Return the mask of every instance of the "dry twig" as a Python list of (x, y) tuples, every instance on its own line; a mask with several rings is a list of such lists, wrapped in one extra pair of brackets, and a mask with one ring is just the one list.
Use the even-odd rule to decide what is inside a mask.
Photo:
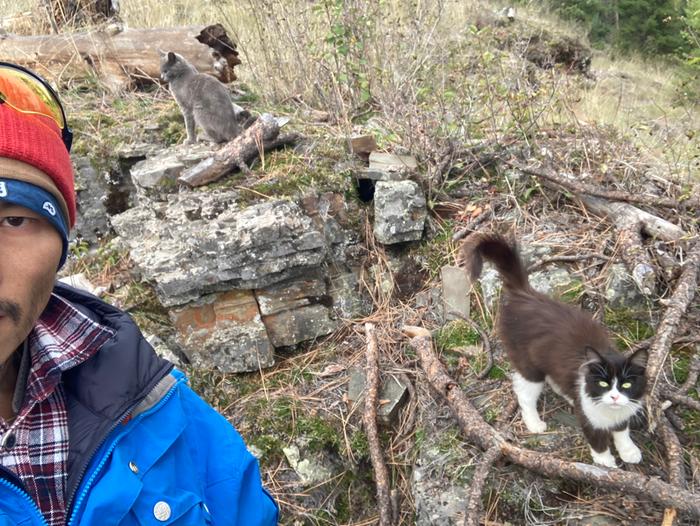
[(465, 526), (480, 526), (479, 516), (481, 512), (481, 496), (483, 491), (483, 487), (489, 471), (493, 464), (502, 456), (502, 452), (498, 446), (494, 445), (486, 451), (482, 460), (475, 472), (471, 482), (471, 486), (468, 498), (466, 510), (466, 515), (464, 523)]
[[(666, 452), (667, 467), (668, 479), (670, 483), (680, 488), (685, 488), (684, 464), (683, 457), (683, 451), (677, 436), (667, 418), (662, 415), (658, 428), (661, 440), (664, 445)], [(664, 511), (664, 525), (673, 526), (676, 514), (676, 509), (672, 507), (667, 507)], [(667, 524), (666, 518), (669, 519)]]
[(570, 462), (544, 454), (522, 448), (510, 443), (484, 420), (456, 383), (447, 373), (433, 350), (429, 331), (419, 327), (403, 326), (403, 332), (411, 338), (410, 343), (420, 359), (421, 365), (432, 387), (444, 397), (454, 414), (463, 433), (469, 441), (486, 450), (496, 447), (508, 460), (528, 469), (549, 477), (564, 478), (589, 483), (601, 488), (634, 494), (642, 498), (670, 507), (690, 513), (695, 517), (700, 517), (700, 499), (697, 494), (659, 480), (619, 469), (610, 469), (578, 462)]
[(387, 467), (384, 461), (378, 432), (376, 410), (378, 400), (379, 380), (378, 348), (374, 325), (366, 322), (365, 329), (367, 340), (367, 391), (363, 418), (369, 444), (370, 456), (374, 470), (377, 489), (377, 500), (379, 505), (380, 519), (379, 526), (391, 526), (393, 515), (392, 511), (389, 475)]
[(692, 389), (696, 386), (700, 372), (700, 356), (696, 355), (693, 359), (688, 369), (687, 377), (683, 384), (679, 387), (678, 392), (680, 394), (686, 394)]
[(525, 173), (536, 176), (554, 183), (572, 192), (579, 194), (584, 194), (616, 201), (622, 201), (652, 206), (658, 206), (668, 208), (679, 208), (682, 206), (688, 206), (692, 207), (700, 205), (700, 201), (696, 198), (689, 199), (681, 203), (677, 200), (659, 196), (631, 194), (623, 191), (603, 190), (593, 185), (584, 183), (560, 176), (552, 172), (526, 167), (514, 162), (506, 161), (507, 164)]
[(583, 254), (579, 255), (562, 255), (547, 257), (541, 259), (535, 262), (527, 268), (528, 273), (532, 272), (538, 268), (545, 265), (556, 262), (575, 262), (588, 259), (600, 259), (606, 261), (610, 260), (610, 257), (600, 254)]
[(694, 399), (689, 396), (678, 393), (664, 388), (661, 392), (662, 397), (669, 400), (677, 405), (683, 405), (693, 410), (700, 411), (700, 401)]
[(647, 396), (647, 405), (649, 416), (649, 428), (652, 432), (660, 418), (660, 406), (658, 398), (661, 387), (660, 382), (660, 377), (663, 365), (670, 351), (675, 336), (675, 332), (682, 317), (694, 297), (697, 286), (698, 267), (700, 263), (700, 241), (696, 241), (689, 253), (681, 275), (678, 280), (673, 294), (667, 305), (663, 318), (660, 323), (654, 341), (650, 347), (646, 371), (646, 376), (650, 387)]

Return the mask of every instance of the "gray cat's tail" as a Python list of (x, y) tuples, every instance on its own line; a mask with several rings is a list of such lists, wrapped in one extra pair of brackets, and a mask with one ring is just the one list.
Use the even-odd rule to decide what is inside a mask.
[(515, 244), (507, 241), (503, 236), (493, 233), (474, 233), (467, 238), (460, 247), (460, 253), (458, 259), (461, 266), (465, 267), (474, 282), (481, 274), (484, 259), (494, 264), (502, 279), (505, 288), (512, 291), (525, 290), (530, 288), (525, 268)]

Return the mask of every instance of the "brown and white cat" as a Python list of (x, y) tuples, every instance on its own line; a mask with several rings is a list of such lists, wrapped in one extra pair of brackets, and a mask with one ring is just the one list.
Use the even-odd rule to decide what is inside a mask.
[(481, 273), (483, 260), (493, 262), (503, 281), (503, 291), (497, 325), (499, 335), (513, 368), (513, 388), (517, 397), (524, 423), (530, 432), (539, 433), (546, 431), (546, 424), (538, 415), (537, 402), (546, 382), (571, 404), (588, 442), (594, 462), (607, 467), (616, 467), (615, 459), (610, 450), (611, 438), (621, 459), (628, 463), (640, 463), (642, 454), (629, 435), (629, 421), (642, 407), (641, 402), (646, 386), (644, 373), (648, 356), (646, 350), (639, 350), (627, 358), (616, 350), (605, 328), (584, 311), (551, 298), (534, 290), (529, 283), (526, 270), (516, 247), (497, 234), (475, 233), (465, 240), (461, 248), (460, 260), (475, 281)]

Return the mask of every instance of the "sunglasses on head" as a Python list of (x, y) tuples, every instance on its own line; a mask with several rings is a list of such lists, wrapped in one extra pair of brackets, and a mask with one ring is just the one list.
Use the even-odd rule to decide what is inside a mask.
[(21, 113), (46, 117), (54, 121), (61, 130), (61, 138), (69, 153), (72, 145), (72, 133), (67, 124), (63, 108), (55, 91), (48, 83), (35, 73), (23, 67), (13, 64), (0, 61), (0, 105), (4, 104)]

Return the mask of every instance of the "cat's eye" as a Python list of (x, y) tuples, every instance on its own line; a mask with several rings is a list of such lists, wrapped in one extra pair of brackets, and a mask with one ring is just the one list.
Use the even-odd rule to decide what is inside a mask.
[(624, 389), (628, 389), (632, 386), (631, 382), (626, 382), (621, 385), (621, 387)]
[(604, 387), (605, 388), (609, 387), (609, 386), (608, 382), (604, 381), (599, 381), (598, 384), (600, 387)]

